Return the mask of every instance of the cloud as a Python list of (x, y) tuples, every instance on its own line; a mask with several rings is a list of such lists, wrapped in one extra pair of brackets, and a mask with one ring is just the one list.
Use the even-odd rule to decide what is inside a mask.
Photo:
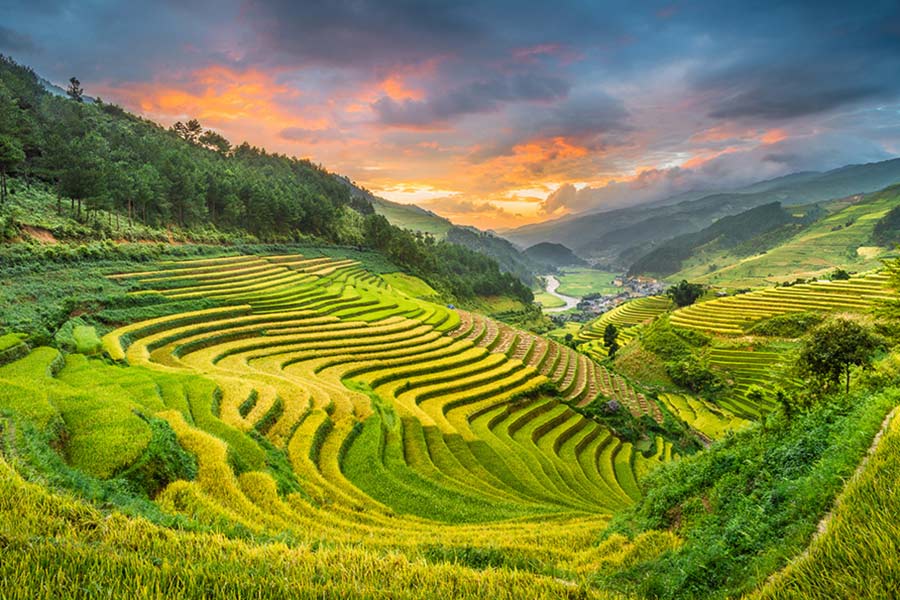
[(601, 150), (605, 145), (605, 139), (608, 134), (624, 134), (631, 130), (628, 111), (621, 100), (601, 91), (592, 91), (588, 93), (580, 92), (577, 96), (536, 111), (524, 106), (514, 111), (510, 117), (510, 125), (504, 133), (495, 140), (479, 148), (469, 156), (469, 160), (476, 162), (513, 154), (516, 147), (532, 141), (561, 139), (571, 144), (576, 144), (593, 151)]
[(900, 6), (895, 2), (764, 2), (753, 4), (732, 0), (646, 4), (521, 0), (422, 2), (414, 0), (335, 0), (331, 2), (220, 0), (106, 2), (80, 3), (75, 0), (13, 0), (0, 7), (0, 49), (58, 84), (76, 74), (88, 91), (164, 123), (195, 116), (236, 143), (245, 140), (276, 152), (300, 153), (385, 195), (405, 181), (451, 199), (436, 207), (468, 222), (510, 225), (555, 215), (652, 201), (687, 190), (727, 187), (803, 169), (822, 169), (900, 153)]
[(444, 93), (437, 93), (425, 100), (404, 99), (399, 101), (387, 96), (380, 97), (372, 106), (380, 123), (393, 126), (415, 126), (442, 125), (455, 118), (468, 114), (492, 112), (497, 110), (505, 103), (515, 102), (552, 101), (563, 97), (569, 92), (569, 84), (560, 77), (542, 73), (524, 72), (473, 81)]
[(301, 127), (288, 127), (281, 130), (278, 134), (281, 139), (296, 142), (304, 142), (314, 144), (332, 141), (344, 138), (346, 135), (338, 129), (330, 127), (320, 129)]
[(703, 85), (708, 89), (715, 89), (724, 93), (714, 104), (709, 116), (720, 119), (750, 118), (776, 120), (781, 120), (817, 114), (869, 99), (887, 97), (897, 92), (897, 83), (889, 79), (847, 78), (848, 65), (840, 68), (804, 64), (791, 67), (768, 66), (760, 69), (735, 69), (728, 72), (705, 78)]
[(683, 193), (701, 191), (725, 191), (760, 181), (802, 171), (834, 169), (845, 165), (880, 161), (895, 157), (880, 144), (845, 134), (824, 133), (808, 136), (782, 139), (774, 143), (758, 145), (752, 148), (719, 154), (706, 161), (699, 161), (691, 169), (680, 166), (663, 169), (647, 169), (631, 178), (613, 181), (601, 186), (588, 186), (578, 189), (572, 184), (561, 185), (546, 197), (540, 208), (542, 215), (555, 215), (606, 210), (662, 200)]
[(701, 189), (710, 184), (707, 178), (694, 171), (676, 167), (667, 169), (646, 169), (630, 179), (612, 181), (600, 186), (587, 186), (577, 190), (573, 184), (564, 184), (549, 195), (541, 206), (541, 212), (549, 216), (569, 213), (592, 212), (656, 201), (673, 195), (692, 190)]
[(277, 0), (268, 2), (254, 2), (245, 4), (241, 17), (254, 33), (258, 59), (294, 65), (301, 63), (354, 68), (386, 68), (420, 61), (438, 54), (453, 52), (465, 41), (475, 44), (488, 35), (488, 31), (472, 19), (471, 12), (454, 3), (441, 2), (338, 0), (323, 2), (298, 2), (291, 0)]
[(10, 53), (30, 53), (37, 52), (39, 49), (35, 43), (31, 36), (14, 30), (6, 26), (0, 25), (0, 49)]

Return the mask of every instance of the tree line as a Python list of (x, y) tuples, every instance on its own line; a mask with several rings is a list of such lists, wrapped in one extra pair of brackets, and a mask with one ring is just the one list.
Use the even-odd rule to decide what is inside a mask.
[(234, 145), (219, 133), (205, 128), (194, 118), (166, 128), (98, 98), (89, 102), (78, 78), (71, 78), (66, 96), (49, 94), (33, 71), (0, 54), (0, 211), (7, 200), (7, 178), (12, 175), (28, 181), (42, 181), (57, 191), (57, 211), (85, 223), (96, 219), (101, 210), (121, 217), (126, 225), (136, 221), (152, 227), (209, 228), (250, 233), (261, 241), (282, 242), (315, 239), (330, 243), (371, 247), (386, 253), (392, 260), (422, 276), (454, 296), (508, 294), (530, 302), (532, 292), (516, 277), (500, 272), (496, 262), (473, 251), (399, 229), (377, 215), (365, 193), (347, 181), (306, 160), (269, 152), (245, 142)]

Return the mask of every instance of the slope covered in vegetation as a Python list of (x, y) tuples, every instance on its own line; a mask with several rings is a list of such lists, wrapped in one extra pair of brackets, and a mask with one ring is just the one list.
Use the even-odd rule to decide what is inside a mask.
[(47, 93), (32, 71), (0, 56), (0, 138), (21, 150), (21, 159), (7, 168), (13, 176), (7, 207), (0, 207), (0, 239), (14, 239), (39, 233), (50, 240), (85, 241), (104, 239), (119, 241), (193, 241), (206, 243), (283, 242), (325, 243), (379, 250), (400, 266), (428, 279), (433, 285), (463, 301), (479, 296), (508, 295), (530, 304), (529, 274), (519, 272), (526, 282), (501, 270), (493, 259), (464, 247), (392, 225), (373, 209), (369, 193), (309, 162), (271, 153), (244, 143), (236, 146), (198, 124), (167, 129), (104, 102), (82, 103)]

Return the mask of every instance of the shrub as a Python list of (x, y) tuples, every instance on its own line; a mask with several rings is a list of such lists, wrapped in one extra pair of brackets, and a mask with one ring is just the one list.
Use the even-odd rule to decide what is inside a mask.
[(666, 370), (668, 374), (675, 383), (692, 391), (710, 393), (721, 390), (724, 384), (719, 376), (710, 369), (707, 361), (694, 355), (690, 355), (679, 360), (666, 362)]
[(823, 321), (824, 317), (818, 313), (802, 312), (774, 316), (757, 322), (749, 329), (748, 333), (765, 336), (795, 338), (803, 335)]

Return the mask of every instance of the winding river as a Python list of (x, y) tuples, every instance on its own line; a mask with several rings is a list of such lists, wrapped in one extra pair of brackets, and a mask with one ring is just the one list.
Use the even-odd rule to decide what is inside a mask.
[(576, 307), (580, 299), (556, 292), (560, 285), (560, 281), (554, 276), (550, 275), (545, 277), (546, 283), (546, 292), (561, 299), (565, 302), (565, 306), (554, 308), (543, 308), (544, 312), (551, 313), (562, 312)]

